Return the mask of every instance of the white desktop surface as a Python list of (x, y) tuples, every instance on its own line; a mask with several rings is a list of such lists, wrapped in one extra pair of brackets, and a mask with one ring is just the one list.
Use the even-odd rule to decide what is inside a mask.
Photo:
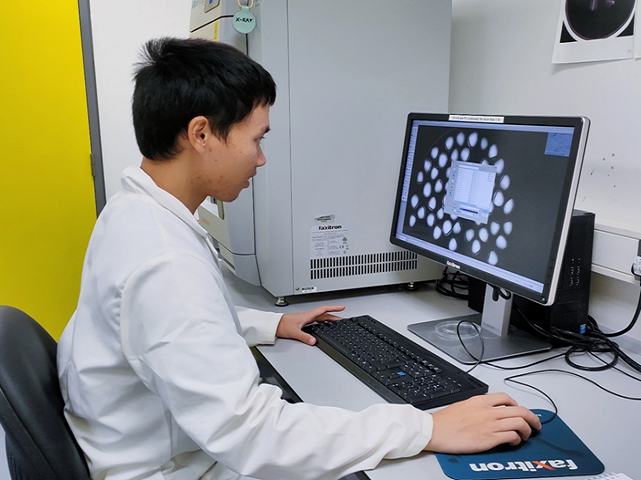
[[(558, 407), (559, 415), (605, 465), (605, 472), (625, 473), (634, 480), (641, 480), (640, 438), (641, 434), (641, 402), (613, 397), (587, 381), (563, 373), (545, 373), (518, 379), (540, 388), (553, 398)], [(471, 313), (465, 302), (438, 294), (433, 287), (422, 285), (419, 291), (410, 292), (394, 287), (306, 296), (289, 297), (291, 304), (286, 307), (274, 307), (275, 299), (264, 290), (239, 280), (223, 267), (228, 287), (236, 305), (286, 313), (305, 311), (324, 304), (344, 305), (347, 309), (339, 315), (344, 317), (368, 314), (395, 329), (414, 341), (442, 356), (437, 350), (407, 330), (407, 324)], [(361, 410), (374, 403), (385, 401), (317, 348), (308, 346), (293, 340), (277, 339), (275, 346), (260, 346), (260, 351), (304, 401), (320, 405), (330, 405), (355, 410)], [(560, 369), (583, 375), (612, 390), (633, 397), (641, 397), (641, 385), (616, 371), (586, 372), (575, 370), (568, 366), (563, 359), (556, 359), (528, 369), (508, 372), (485, 366), (477, 367), (472, 374), (488, 384), (491, 392), (505, 391), (521, 404), (531, 408), (553, 410), (548, 401), (535, 391), (517, 385), (504, 383), (504, 378), (512, 374), (545, 369)], [(366, 472), (372, 480), (446, 479), (434, 454), (424, 453), (410, 459), (382, 462), (375, 470)], [(550, 352), (497, 362), (505, 366), (524, 365), (561, 351), (554, 350)], [(631, 369), (621, 362), (618, 367), (632, 374)], [(469, 368), (448, 358), (447, 360), (465, 370)], [(641, 362), (641, 355), (634, 353), (634, 359)]]

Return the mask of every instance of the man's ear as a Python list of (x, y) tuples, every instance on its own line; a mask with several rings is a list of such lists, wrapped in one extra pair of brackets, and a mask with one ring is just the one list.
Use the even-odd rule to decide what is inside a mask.
[(200, 153), (204, 152), (207, 146), (207, 144), (217, 138), (212, 132), (210, 128), (208, 119), (203, 116), (197, 116), (190, 121), (187, 128), (187, 139), (193, 148)]

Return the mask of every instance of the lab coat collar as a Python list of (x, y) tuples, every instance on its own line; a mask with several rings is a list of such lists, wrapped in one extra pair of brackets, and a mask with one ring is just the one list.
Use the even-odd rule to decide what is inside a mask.
[(133, 166), (129, 166), (123, 172), (121, 178), (122, 186), (124, 190), (134, 193), (141, 193), (149, 195), (162, 206), (177, 216), (189, 226), (197, 233), (206, 240), (208, 240), (207, 232), (199, 225), (196, 219), (186, 206), (175, 197), (166, 191), (157, 186), (151, 177), (139, 167)]

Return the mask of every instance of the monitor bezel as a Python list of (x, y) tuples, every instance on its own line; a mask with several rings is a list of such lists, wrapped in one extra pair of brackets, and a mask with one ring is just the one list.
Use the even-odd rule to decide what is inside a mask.
[[(396, 194), (392, 228), (390, 238), (392, 244), (402, 247), (442, 264), (451, 266), (466, 274), (536, 302), (550, 306), (554, 301), (560, 274), (565, 246), (579, 182), (589, 127), (589, 118), (581, 116), (540, 116), (447, 114), (410, 112), (407, 118), (405, 136)], [(568, 169), (563, 185), (562, 200), (558, 211), (554, 229), (555, 233), (552, 243), (552, 251), (556, 253), (551, 256), (547, 274), (540, 293), (506, 279), (481, 270), (458, 259), (453, 259), (433, 251), (427, 250), (398, 238), (397, 234), (399, 215), (401, 208), (406, 169), (413, 122), (418, 120), (460, 122), (484, 124), (497, 122), (510, 125), (573, 127), (575, 131), (570, 151)]]

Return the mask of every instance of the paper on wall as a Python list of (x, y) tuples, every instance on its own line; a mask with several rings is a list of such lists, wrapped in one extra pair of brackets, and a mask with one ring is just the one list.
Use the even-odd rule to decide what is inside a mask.
[(563, 0), (557, 28), (555, 44), (552, 63), (558, 64), (626, 59), (641, 56), (641, 28), (638, 24), (641, 19), (638, 14), (639, 0)]

